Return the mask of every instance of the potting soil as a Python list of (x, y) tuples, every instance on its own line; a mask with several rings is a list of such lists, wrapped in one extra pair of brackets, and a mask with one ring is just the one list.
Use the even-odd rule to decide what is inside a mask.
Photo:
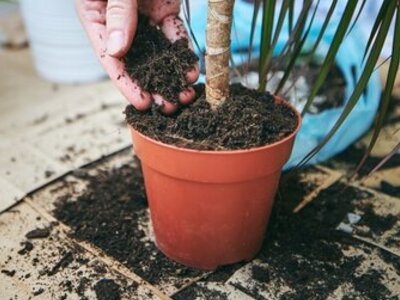
[(259, 93), (254, 90), (247, 89), (239, 84), (232, 85), (230, 89), (230, 96), (217, 110), (212, 110), (205, 98), (204, 85), (200, 84), (195, 87), (197, 100), (193, 104), (181, 108), (174, 116), (166, 116), (156, 109), (143, 112), (137, 110), (132, 106), (128, 106), (125, 111), (127, 122), (134, 128), (145, 135), (168, 144), (172, 144), (182, 147), (203, 150), (220, 150), (243, 149), (261, 146), (279, 141), (294, 131), (297, 125), (296, 115), (290, 108), (283, 104), (277, 104), (272, 96), (267, 93)]
[[(133, 106), (128, 106), (125, 112), (127, 122), (136, 129), (148, 136), (169, 144), (173, 144), (178, 146), (203, 150), (216, 150), (245, 149), (264, 145), (276, 142), (293, 132), (297, 124), (297, 120), (293, 111), (284, 105), (275, 103), (274, 97), (267, 93), (260, 93), (245, 88), (239, 85), (231, 85), (229, 98), (217, 110), (213, 111), (205, 100), (204, 85), (195, 85), (196, 99), (194, 104), (180, 108), (174, 116), (166, 116), (161, 113), (157, 106), (146, 112), (137, 111)], [(188, 42), (184, 37), (172, 44), (158, 28), (150, 25), (146, 17), (140, 16), (138, 28), (132, 47), (124, 58), (128, 74), (139, 83), (143, 90), (162, 95), (167, 101), (176, 102), (179, 92), (188, 87), (185, 76), (186, 72), (197, 62), (197, 57), (188, 47)]]
[(140, 86), (143, 90), (163, 96), (168, 101), (173, 102), (177, 102), (178, 96), (183, 89), (189, 87), (186, 81), (185, 74), (195, 65), (198, 60), (197, 56), (188, 47), (188, 40), (184, 38), (180, 39), (172, 44), (164, 35), (158, 27), (151, 26), (148, 19), (140, 15), (137, 29), (134, 40), (130, 49), (124, 58), (127, 73), (138, 82)]

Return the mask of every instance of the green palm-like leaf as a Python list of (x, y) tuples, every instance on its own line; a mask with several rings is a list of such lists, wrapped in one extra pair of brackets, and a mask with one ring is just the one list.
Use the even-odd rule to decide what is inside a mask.
[[(301, 39), (303, 34), (307, 19), (308, 14), (311, 8), (312, 0), (305, 0), (299, 16), (296, 22), (295, 26), (293, 30), (290, 34), (288, 40), (285, 44), (280, 54), (277, 58), (276, 66), (280, 66), (285, 59), (289, 60), (291, 56), (291, 51)], [(266, 81), (267, 83), (266, 73), (267, 75), (266, 65), (260, 60), (259, 64), (261, 71), (259, 74), (260, 80), (259, 91), (265, 91)], [(262, 76), (263, 73), (265, 76)]]
[(277, 87), (274, 93), (279, 94), (289, 77), (291, 72), (293, 69), (298, 58), (301, 54), (302, 49), (311, 29), (320, 1), (321, 0), (318, 0), (313, 13), (309, 24), (305, 33), (298, 43), (296, 43), (293, 51), (291, 55), (290, 60), (286, 68), (285, 69), (284, 74)]
[(393, 37), (392, 56), (388, 72), (385, 88), (382, 96), (381, 105), (377, 116), (373, 134), (371, 140), (367, 149), (364, 155), (356, 169), (355, 174), (361, 169), (372, 150), (377, 140), (384, 123), (391, 99), (391, 94), (396, 80), (396, 76), (398, 71), (400, 58), (400, 11), (398, 8), (396, 15), (394, 36)]
[(335, 60), (336, 55), (348, 29), (356, 7), (358, 1), (348, 1), (344, 12), (334, 36), (333, 40), (331, 44), (325, 59), (321, 66), (320, 73), (316, 80), (314, 85), (311, 91), (302, 113), (303, 114), (308, 110), (319, 90), (326, 78)]
[(255, 30), (257, 24), (257, 20), (261, 4), (261, 0), (255, 0), (254, 5), (252, 20), (251, 25), (250, 36), (249, 43), (248, 62), (248, 66), (250, 65), (251, 61), (251, 56), (253, 51), (253, 47)]
[(337, 4), (338, 0), (333, 0), (333, 1), (328, 11), (323, 24), (316, 40), (314, 44), (312, 49), (309, 54), (309, 58), (312, 59), (325, 33), (332, 16)]
[[(263, 15), (261, 33), (260, 55), (259, 62), (259, 74), (262, 74), (263, 67), (266, 62), (268, 52), (270, 51), (273, 32), (274, 16), (276, 0), (263, 0)], [(264, 85), (265, 80), (261, 76), (259, 77), (260, 85)], [(265, 90), (265, 85), (264, 88)]]
[(350, 34), (350, 33), (354, 28), (356, 24), (359, 19), (367, 1), (368, 0), (363, 0), (363, 1), (359, 9), (358, 13), (355, 18), (351, 26), (350, 27), (349, 31), (348, 29), (348, 34)]
[(324, 146), (337, 131), (356, 105), (363, 91), (366, 86), (378, 60), (380, 54), (385, 40), (389, 30), (390, 24), (396, 10), (396, 1), (391, 1), (386, 12), (379, 30), (375, 39), (366, 63), (359, 80), (350, 98), (338, 120), (330, 131), (320, 144), (311, 151), (299, 164), (300, 167), (305, 164)]
[(373, 41), (376, 36), (376, 34), (381, 24), (389, 6), (390, 2), (394, 1), (392, 0), (384, 0), (376, 18), (370, 34), (369, 41), (368, 39), (367, 45), (365, 49), (363, 57), (363, 61), (364, 61), (369, 51)]
[(294, 9), (295, 1), (290, 1), (288, 11), (288, 35), (289, 37), (293, 30), (293, 26), (294, 22), (293, 23), (294, 17)]
[(261, 87), (265, 88), (267, 76), (269, 69), (270, 64), (274, 49), (278, 41), (282, 28), (287, 13), (289, 6), (289, 2), (292, 0), (283, 0), (282, 3), (277, 23), (274, 34), (273, 39), (266, 55), (265, 56), (265, 61), (264, 61), (259, 75), (261, 79), (260, 78)]

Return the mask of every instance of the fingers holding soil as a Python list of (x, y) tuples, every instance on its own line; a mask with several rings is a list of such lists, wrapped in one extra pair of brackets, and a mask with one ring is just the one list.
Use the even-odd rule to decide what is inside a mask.
[[(165, 36), (169, 39), (171, 43), (173, 43), (180, 39), (185, 38), (189, 40), (187, 32), (183, 23), (181, 19), (177, 16), (167, 16), (163, 21), (161, 25), (161, 29)], [(193, 49), (193, 48), (189, 41), (189, 48)]]
[(137, 81), (132, 80), (126, 71), (126, 67), (124, 61), (108, 55), (107, 50), (107, 31), (105, 25), (97, 22), (92, 22), (85, 18), (85, 11), (94, 7), (98, 8), (103, 4), (105, 9), (106, 2), (102, 1), (91, 1), (87, 0), (85, 1), (77, 1), (78, 12), (87, 33), (97, 56), (102, 65), (117, 88), (134, 107), (138, 110), (146, 110), (150, 108), (152, 101), (150, 93), (143, 91), (139, 86)]
[(133, 83), (134, 85), (133, 89), (134, 91), (133, 93), (129, 93), (129, 94), (124, 96), (128, 99), (128, 100), (137, 110), (142, 111), (148, 110), (151, 106), (152, 100), (150, 93), (141, 90), (139, 86), (135, 83)]
[(125, 97), (137, 110), (142, 111), (149, 109), (151, 107), (152, 99), (151, 94), (145, 91), (138, 85), (137, 81), (131, 79), (125, 70), (125, 66), (123, 62), (108, 55), (104, 60), (111, 63), (105, 67), (110, 77), (114, 84), (118, 89)]
[(158, 28), (149, 26), (143, 19), (136, 33), (135, 41), (122, 60), (109, 55), (107, 50), (108, 42), (106, 25), (85, 20), (83, 23), (98, 57), (107, 72), (115, 85), (133, 106), (138, 110), (145, 110), (150, 108), (152, 101), (161, 106), (161, 111), (166, 114), (173, 114), (177, 109), (179, 104), (188, 104), (192, 102), (195, 94), (193, 89), (187, 85), (197, 80), (198, 74), (197, 57), (189, 48), (186, 40), (181, 39), (174, 43), (170, 42)]
[(192, 84), (196, 82), (198, 80), (200, 73), (199, 67), (198, 63), (186, 73), (186, 79), (188, 84)]
[(175, 15), (175, 16), (179, 14), (180, 6), (180, 0), (146, 0), (144, 1), (139, 1), (139, 8), (142, 14), (148, 16), (154, 24), (160, 24), (167, 16), (171, 15)]
[[(193, 50), (193, 46), (188, 36), (188, 34), (182, 21), (178, 16), (167, 16), (163, 21), (161, 25), (161, 29), (164, 34), (171, 43), (173, 43), (183, 38), (187, 40), (189, 49)], [(186, 79), (189, 84), (192, 84), (196, 82), (199, 76), (199, 67), (197, 63), (194, 67), (189, 70), (186, 74)]]
[(195, 91), (192, 86), (180, 92), (179, 97), (179, 99), (180, 103), (186, 105), (192, 103), (195, 97)]
[[(194, 90), (188, 85), (192, 82), (196, 81), (198, 76), (198, 69), (197, 65), (198, 59), (191, 49), (189, 49), (187, 39), (171, 37), (171, 30), (168, 38), (158, 27), (152, 26), (149, 19), (140, 15), (135, 39), (132, 46), (124, 57), (124, 61), (126, 65), (126, 70), (130, 77), (137, 79), (138, 85), (144, 90), (148, 91), (152, 94), (154, 102), (162, 107), (161, 111), (167, 114), (171, 114), (176, 110), (179, 103), (188, 104), (193, 100), (194, 94)], [(176, 17), (168, 17), (169, 22), (171, 28)], [(176, 41), (172, 43), (171, 39)]]
[(161, 95), (157, 94), (153, 94), (153, 99), (156, 104), (160, 106), (160, 109), (164, 114), (168, 115), (172, 114), (177, 110), (178, 106), (178, 104), (172, 103), (168, 101), (165, 100)]

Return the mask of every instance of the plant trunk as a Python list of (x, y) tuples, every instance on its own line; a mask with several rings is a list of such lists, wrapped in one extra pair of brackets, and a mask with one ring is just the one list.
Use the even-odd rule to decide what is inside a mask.
[(208, 0), (208, 13), (206, 39), (206, 54), (205, 58), (206, 66), (206, 98), (212, 109), (216, 109), (220, 105), (221, 105), (229, 94), (229, 67), (231, 38), (231, 29), (233, 12), (234, 0)]

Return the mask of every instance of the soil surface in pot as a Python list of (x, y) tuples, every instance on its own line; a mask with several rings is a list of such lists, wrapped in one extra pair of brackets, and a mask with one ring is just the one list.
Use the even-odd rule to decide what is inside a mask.
[[(188, 87), (185, 76), (186, 72), (190, 70), (197, 63), (198, 59), (196, 55), (188, 47), (188, 40), (184, 38), (178, 40), (172, 44), (164, 35), (159, 28), (151, 25), (146, 17), (139, 16), (139, 22), (134, 40), (130, 49), (124, 58), (126, 70), (130, 77), (136, 80), (143, 90), (153, 93), (162, 95), (167, 100), (173, 102), (177, 101), (179, 93), (184, 89)], [(177, 35), (184, 33), (178, 31)]]
[(183, 107), (173, 116), (166, 116), (157, 109), (153, 109), (145, 112), (138, 111), (132, 106), (128, 106), (125, 111), (127, 121), (132, 127), (145, 135), (165, 143), (187, 148), (203, 150), (224, 150), (247, 149), (277, 142), (294, 131), (297, 125), (297, 118), (292, 109), (285, 105), (276, 103), (274, 98), (269, 93), (258, 93), (257, 91), (248, 89), (238, 84), (232, 85), (230, 91), (230, 96), (217, 110), (212, 110), (205, 98), (204, 85), (200, 84), (195, 86), (196, 94), (196, 99), (193, 104)]
[[(133, 106), (128, 106), (125, 112), (127, 121), (133, 127), (147, 136), (163, 142), (181, 147), (205, 150), (221, 150), (246, 149), (276, 142), (293, 132), (297, 124), (297, 119), (295, 113), (285, 105), (276, 103), (273, 97), (267, 93), (260, 93), (238, 85), (232, 85), (229, 98), (217, 110), (213, 111), (205, 100), (204, 85), (198, 85), (194, 87), (196, 91), (195, 103), (191, 105), (182, 107), (172, 116), (166, 116), (160, 112), (159, 106), (154, 106), (151, 110), (144, 112), (137, 111)], [(198, 58), (188, 47), (188, 40), (183, 38), (173, 43), (167, 40), (159, 28), (150, 25), (147, 19), (141, 16), (139, 20), (138, 29), (133, 45), (125, 57), (126, 70), (130, 77), (134, 78), (144, 90), (161, 95), (169, 101), (176, 102), (180, 91), (188, 87), (185, 75), (197, 62)]]

